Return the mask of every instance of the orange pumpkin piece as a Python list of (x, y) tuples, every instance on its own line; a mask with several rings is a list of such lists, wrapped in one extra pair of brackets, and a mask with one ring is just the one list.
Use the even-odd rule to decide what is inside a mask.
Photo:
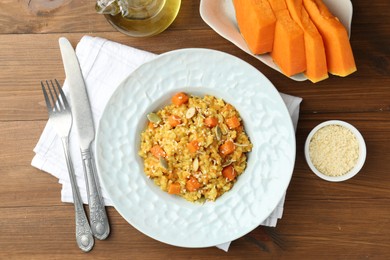
[(181, 190), (181, 188), (180, 183), (174, 182), (176, 183), (171, 183), (168, 188), (168, 193), (171, 194), (180, 194)]
[(188, 98), (187, 94), (184, 93), (184, 92), (181, 92), (177, 93), (173, 96), (171, 100), (173, 104), (176, 104), (174, 105), (179, 106), (188, 102), (189, 98)]
[(303, 0), (304, 6), (313, 22), (322, 36), (325, 48), (328, 70), (331, 74), (344, 77), (356, 71), (357, 70), (347, 31), (338, 19), (332, 14), (321, 0)]
[(237, 133), (239, 133), (243, 132), (243, 126), (241, 125), (239, 126), (235, 129)]
[(219, 147), (219, 150), (222, 155), (228, 155), (234, 152), (235, 148), (235, 146), (233, 142), (229, 140), (227, 141)]
[(233, 4), (236, 12), (236, 18), (240, 31), (248, 46), (251, 52), (255, 54), (261, 54), (269, 52), (272, 50), (273, 46), (276, 18), (267, 0), (233, 0)]
[(230, 104), (227, 104), (222, 108), (221, 112), (229, 111), (233, 110), (234, 107)]
[(233, 166), (231, 165), (224, 167), (222, 171), (222, 175), (226, 178), (231, 181), (235, 179), (237, 175), (236, 171), (235, 171)]
[(229, 128), (229, 129), (233, 129), (238, 127), (240, 126), (240, 122), (237, 116), (234, 116), (226, 119), (226, 123)]
[(328, 78), (328, 73), (327, 64), (324, 45), (321, 35), (312, 21), (303, 5), (303, 0), (286, 0), (286, 3), (291, 16), (296, 23), (300, 26), (304, 33), (304, 37), (306, 60), (306, 71), (304, 72), (307, 78), (314, 83)]
[(194, 153), (198, 151), (199, 149), (199, 142), (196, 140), (194, 140), (190, 142), (187, 145), (187, 147), (190, 152), (190, 153)]
[(151, 154), (157, 158), (164, 157), (166, 156), (166, 153), (161, 146), (157, 145), (154, 145), (150, 150)]
[(207, 127), (211, 128), (216, 126), (218, 123), (218, 119), (214, 117), (208, 117), (204, 119), (204, 123)]
[(189, 180), (186, 183), (186, 189), (191, 192), (198, 190), (201, 186), (200, 182), (194, 177), (192, 175)]
[(157, 127), (157, 125), (151, 122), (148, 122), (148, 129), (152, 129), (151, 130)]
[(270, 5), (277, 19), (275, 28), (275, 32), (273, 48), (271, 55), (274, 61), (285, 75), (290, 76), (306, 71), (306, 59), (304, 39), (304, 35), (302, 30), (292, 19), (286, 5), (285, 0), (269, 0)]
[(181, 124), (181, 118), (179, 116), (175, 115), (170, 115), (168, 118), (168, 122), (172, 127), (176, 127), (177, 125)]

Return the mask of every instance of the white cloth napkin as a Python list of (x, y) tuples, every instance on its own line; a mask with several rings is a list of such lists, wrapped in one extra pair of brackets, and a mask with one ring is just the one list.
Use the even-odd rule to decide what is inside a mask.
[[(81, 67), (90, 101), (95, 125), (95, 129), (100, 119), (105, 106), (117, 86), (130, 74), (138, 67), (144, 63), (154, 59), (157, 55), (97, 37), (84, 36), (78, 44), (76, 48), (76, 52)], [(51, 125), (49, 120), (34, 150), (35, 153), (31, 165), (56, 177), (62, 185), (61, 196), (61, 201), (73, 203), (71, 186), (60, 140), (56, 135)], [(70, 134), (70, 152), (74, 167), (81, 196), (84, 203), (88, 203), (83, 169), (76, 131), (73, 127)], [(299, 106), (302, 99), (298, 97), (294, 97), (289, 95), (281, 94), (282, 97), (286, 104), (292, 118), (295, 129), (299, 116)], [(272, 214), (261, 225), (275, 227), (278, 219), (282, 217), (284, 201), (284, 196)], [(102, 190), (102, 195), (107, 206), (112, 206), (112, 203), (105, 190)], [(226, 243), (218, 246), (221, 249), (227, 251), (229, 247), (230, 243)], [(63, 89), (66, 94), (68, 90), (67, 80), (65, 80)]]

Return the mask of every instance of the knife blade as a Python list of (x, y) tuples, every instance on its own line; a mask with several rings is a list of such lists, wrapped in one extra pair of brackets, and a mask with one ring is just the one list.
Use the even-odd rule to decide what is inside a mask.
[(108, 220), (103, 200), (100, 189), (99, 180), (96, 172), (96, 168), (91, 148), (91, 144), (95, 137), (95, 132), (91, 108), (86, 87), (77, 56), (70, 42), (64, 36), (59, 39), (59, 44), (66, 76), (66, 80), (69, 87), (70, 101), (77, 134), (79, 139), (81, 155), (82, 159), (86, 182), (89, 207), (89, 215), (92, 232), (97, 239), (103, 240), (109, 235), (110, 231)]

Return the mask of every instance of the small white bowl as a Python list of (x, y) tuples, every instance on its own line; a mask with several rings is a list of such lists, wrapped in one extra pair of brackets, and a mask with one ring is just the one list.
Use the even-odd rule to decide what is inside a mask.
[[(355, 127), (348, 123), (343, 121), (337, 120), (329, 120), (331, 121), (326, 121), (316, 126), (309, 134), (306, 140), (305, 145), (304, 151), (306, 160), (310, 168), (316, 175), (325, 180), (333, 182), (339, 182), (344, 181), (353, 177), (360, 171), (364, 164), (366, 157), (366, 147), (365, 142), (361, 134)], [(359, 156), (357, 161), (355, 165), (351, 170), (344, 174), (340, 176), (330, 176), (320, 172), (314, 165), (311, 160), (309, 152), (309, 148), (310, 142), (316, 132), (320, 129), (329, 125), (338, 125), (346, 128), (350, 130), (355, 136), (358, 142), (359, 146)]]

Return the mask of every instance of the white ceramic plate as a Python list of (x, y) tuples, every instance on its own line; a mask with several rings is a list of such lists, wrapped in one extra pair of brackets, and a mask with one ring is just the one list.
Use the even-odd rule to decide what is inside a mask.
[[(184, 49), (163, 54), (152, 61), (141, 66), (124, 81), (119, 86), (108, 102), (98, 126), (96, 142), (96, 157), (98, 171), (101, 182), (119, 213), (133, 226), (148, 236), (168, 244), (185, 247), (209, 247), (237, 239), (254, 229), (270, 215), (286, 191), (292, 174), (295, 158), (295, 134), (289, 113), (278, 92), (269, 80), (255, 68), (236, 57), (217, 51), (202, 49)], [(199, 95), (211, 94), (223, 99), (237, 108), (243, 119), (245, 128), (254, 146), (249, 155), (247, 168), (230, 191), (213, 202), (207, 202), (203, 205), (188, 202), (181, 198), (162, 191), (144, 175), (142, 159), (137, 155), (140, 145), (140, 135), (146, 125), (146, 115), (169, 103), (172, 95), (180, 90), (190, 94)]]
[[(253, 55), (249, 49), (239, 30), (235, 16), (235, 12), (232, 0), (201, 0), (200, 7), (200, 14), (203, 20), (215, 31), (220, 35), (234, 44), (242, 50), (258, 59), (270, 67), (280, 72), (279, 68), (273, 61), (269, 54), (257, 55)], [(350, 36), (350, 27), (352, 19), (353, 8), (350, 0), (323, 0), (329, 9), (342, 23), (346, 28)], [(298, 81), (303, 81), (307, 79), (305, 75), (302, 73), (289, 77), (292, 79)]]

